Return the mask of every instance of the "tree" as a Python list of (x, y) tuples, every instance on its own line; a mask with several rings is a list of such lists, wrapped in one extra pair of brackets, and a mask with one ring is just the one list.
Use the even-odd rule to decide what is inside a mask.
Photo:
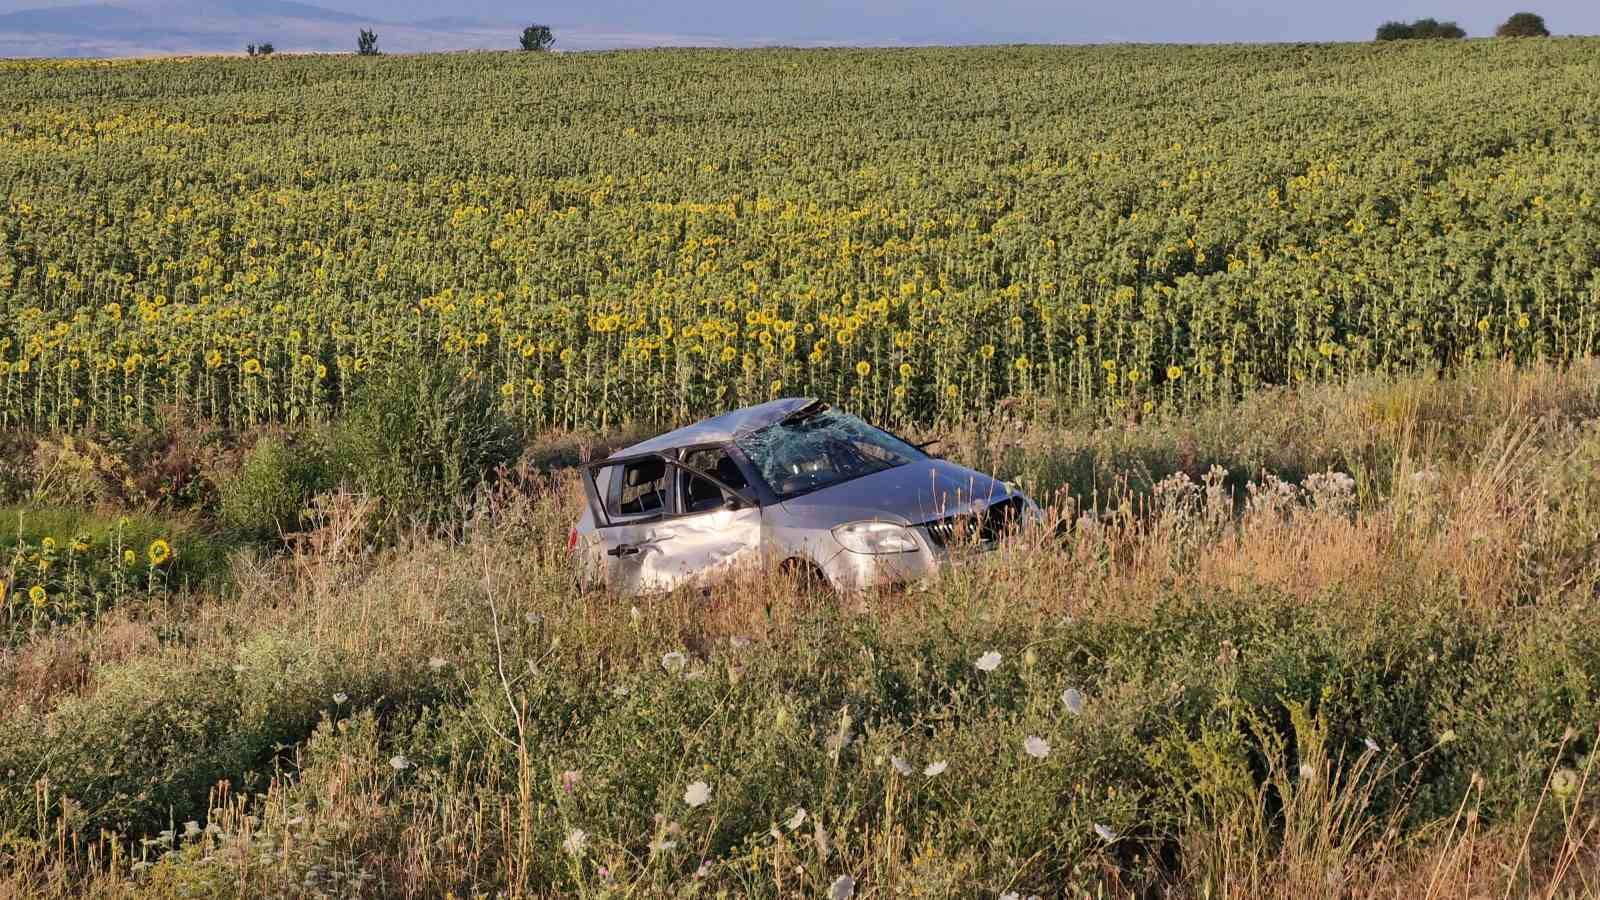
[(1440, 22), (1431, 18), (1423, 18), (1411, 24), (1416, 39), (1460, 39), (1466, 36), (1465, 32), (1456, 22)]
[(256, 51), (262, 56), (270, 56), (275, 52), (275, 48), (273, 44), (269, 42), (261, 44)]
[(1377, 29), (1376, 40), (1381, 41), (1386, 41), (1410, 39), (1415, 36), (1412, 27), (1406, 23), (1395, 21), (1391, 21), (1383, 24)]
[(247, 45), (247, 57), (253, 58), (257, 56), (258, 52), (257, 45), (253, 43)]
[(358, 38), (358, 55), (369, 56), (374, 56), (379, 55), (377, 44), (378, 39), (376, 33), (367, 29), (361, 29)]
[(540, 52), (549, 50), (556, 41), (550, 28), (544, 25), (530, 25), (523, 30), (520, 40), (521, 50), (531, 52)]
[(1541, 15), (1529, 12), (1520, 12), (1513, 15), (1496, 29), (1496, 37), (1549, 37), (1550, 33)]
[(1395, 21), (1386, 22), (1377, 29), (1376, 40), (1383, 41), (1418, 39), (1460, 39), (1466, 37), (1466, 32), (1455, 22), (1441, 22), (1432, 18), (1423, 18), (1409, 24)]

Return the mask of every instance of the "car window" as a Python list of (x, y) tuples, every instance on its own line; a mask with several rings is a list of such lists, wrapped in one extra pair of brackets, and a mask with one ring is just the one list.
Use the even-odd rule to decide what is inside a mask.
[[(735, 497), (711, 481), (692, 474), (686, 470), (680, 470), (679, 496), (683, 513), (690, 514), (724, 509)], [(746, 478), (723, 448), (702, 448), (685, 452), (682, 459), (686, 467), (712, 475), (730, 487), (739, 489), (747, 486)]]
[(759, 430), (738, 440), (737, 444), (775, 494), (782, 498), (792, 497), (911, 462), (929, 458), (921, 450), (851, 415), (833, 410), (825, 410), (815, 414), (782, 422)]
[(611, 517), (628, 518), (662, 514), (667, 511), (669, 482), (667, 463), (659, 458), (639, 460), (616, 467), (608, 493), (607, 512)]

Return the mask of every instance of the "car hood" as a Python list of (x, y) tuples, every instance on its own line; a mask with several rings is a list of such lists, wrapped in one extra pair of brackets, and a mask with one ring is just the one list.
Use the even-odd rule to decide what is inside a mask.
[(822, 527), (860, 520), (889, 521), (904, 525), (918, 524), (970, 511), (976, 501), (989, 505), (1020, 494), (994, 478), (944, 460), (930, 459), (910, 463), (828, 487), (784, 501), (782, 505), (788, 515), (806, 523)]

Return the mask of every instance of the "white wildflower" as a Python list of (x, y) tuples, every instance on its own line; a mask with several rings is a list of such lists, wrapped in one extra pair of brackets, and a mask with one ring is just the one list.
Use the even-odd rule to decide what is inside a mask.
[(1084, 695), (1076, 688), (1068, 688), (1061, 694), (1061, 700), (1068, 712), (1074, 715), (1081, 715), (1084, 707)]
[(947, 761), (941, 760), (929, 763), (924, 769), (923, 774), (927, 777), (931, 778), (942, 774), (947, 768)]
[(1364, 743), (1369, 752), (1378, 753), (1381, 749), (1379, 744), (1371, 737), (1364, 738)]
[(1030, 756), (1039, 759), (1047, 757), (1051, 751), (1050, 743), (1037, 735), (1029, 735), (1025, 740), (1023, 745), (1026, 753)]
[(687, 658), (682, 652), (676, 651), (672, 651), (663, 655), (661, 659), (661, 665), (669, 673), (675, 674), (683, 670), (687, 663)]
[(1093, 826), (1094, 833), (1106, 842), (1113, 842), (1117, 840), (1118, 834), (1108, 826), (1096, 822)]
[(649, 848), (653, 853), (659, 854), (671, 851), (677, 847), (677, 841), (665, 838), (661, 838), (650, 843)]
[(854, 895), (856, 884), (855, 879), (849, 875), (840, 875), (831, 885), (829, 889), (829, 900), (850, 900)]
[(711, 795), (711, 788), (705, 781), (695, 781), (688, 786), (683, 797), (684, 802), (693, 808), (697, 808), (707, 803)]
[(806, 810), (802, 807), (797, 809), (784, 824), (791, 832), (799, 829), (806, 820), (807, 814)]
[(586, 848), (589, 836), (587, 832), (581, 829), (573, 829), (568, 834), (562, 845), (564, 851), (573, 856), (581, 856)]
[(900, 756), (890, 756), (890, 762), (895, 771), (904, 776), (909, 776), (913, 770), (909, 762)]
[(999, 652), (991, 650), (983, 654), (975, 661), (974, 665), (979, 671), (987, 673), (992, 672), (998, 668), (1002, 660), (1002, 656)]
[(331, 696), (335, 703), (341, 705), (349, 699), (347, 694), (343, 692), (336, 692)]
[(408, 768), (412, 767), (413, 763), (404, 755), (395, 755), (390, 759), (389, 764), (395, 771), (402, 771)]

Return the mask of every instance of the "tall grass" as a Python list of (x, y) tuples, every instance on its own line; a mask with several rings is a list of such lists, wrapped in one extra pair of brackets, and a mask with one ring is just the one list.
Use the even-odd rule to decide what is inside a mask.
[(311, 531), (281, 556), (236, 556), (233, 590), (166, 607), (128, 607), (36, 639), (0, 657), (0, 851), (4, 891), (19, 895), (820, 896), (848, 876), (858, 896), (1588, 896), (1600, 889), (1594, 770), (1600, 711), (1600, 558), (1595, 527), (1600, 369), (1582, 366), (1304, 390), (1180, 422), (1074, 429), (971, 430), (944, 435), (955, 458), (1037, 480), (1067, 536), (1034, 535), (948, 571), (923, 589), (831, 598), (800, 591), (778, 574), (751, 571), (711, 591), (632, 600), (575, 592), (563, 538), (582, 500), (570, 472), (529, 472), (485, 490), (463, 529), (376, 549), (361, 539), (371, 500), (345, 493), (322, 498)]

